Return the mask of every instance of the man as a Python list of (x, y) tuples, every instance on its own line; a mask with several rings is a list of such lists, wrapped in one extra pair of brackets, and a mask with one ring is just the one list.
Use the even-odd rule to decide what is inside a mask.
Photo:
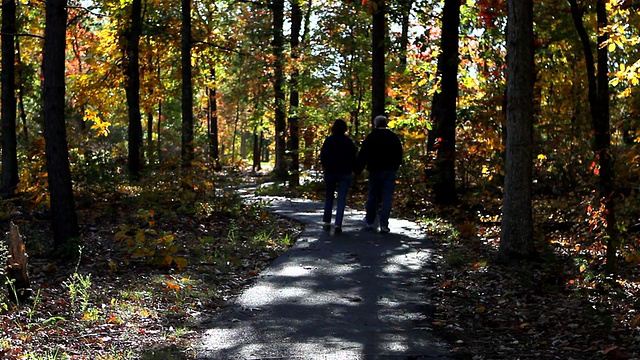
[(368, 197), (366, 203), (365, 230), (372, 230), (377, 214), (378, 204), (382, 203), (379, 222), (380, 228), (380, 233), (389, 233), (389, 220), (397, 171), (402, 162), (403, 149), (400, 140), (396, 134), (388, 128), (388, 118), (382, 114), (374, 118), (374, 130), (366, 137), (358, 154), (358, 161), (355, 173), (359, 174), (366, 167), (369, 173)]

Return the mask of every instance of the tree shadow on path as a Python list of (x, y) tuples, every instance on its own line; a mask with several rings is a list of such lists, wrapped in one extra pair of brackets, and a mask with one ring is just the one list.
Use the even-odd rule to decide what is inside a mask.
[(405, 221), (395, 220), (390, 221), (391, 235), (360, 230), (364, 213), (348, 210), (345, 215), (342, 234), (338, 235), (321, 229), (322, 205), (317, 202), (279, 198), (267, 198), (267, 205), (275, 212), (302, 222), (308, 226), (291, 249), (268, 266), (246, 290), (216, 317), (207, 322), (207, 329), (198, 349), (198, 359), (447, 359), (448, 347), (434, 338), (427, 327), (418, 326), (428, 320), (423, 308), (429, 305), (429, 297), (420, 275), (426, 271), (433, 243), (421, 234), (417, 225)]

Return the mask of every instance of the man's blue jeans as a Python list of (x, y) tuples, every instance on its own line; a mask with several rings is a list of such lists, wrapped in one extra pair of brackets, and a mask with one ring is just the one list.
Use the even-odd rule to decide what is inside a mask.
[(336, 211), (335, 226), (340, 227), (342, 226), (343, 218), (346, 205), (346, 199), (348, 190), (352, 180), (352, 174), (331, 174), (325, 173), (324, 178), (326, 190), (325, 199), (325, 204), (323, 218), (323, 222), (327, 223), (331, 222), (333, 204), (334, 202), (336, 189), (338, 193)]
[(377, 171), (369, 173), (368, 196), (366, 203), (366, 215), (365, 220), (368, 225), (373, 225), (377, 215), (378, 204), (382, 203), (380, 214), (380, 227), (388, 227), (391, 210), (396, 178), (396, 171)]

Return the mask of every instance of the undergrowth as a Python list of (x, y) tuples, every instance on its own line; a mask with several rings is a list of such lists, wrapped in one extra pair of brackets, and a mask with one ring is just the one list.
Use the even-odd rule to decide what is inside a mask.
[[(29, 207), (29, 194), (4, 205), (2, 228), (8, 227), (10, 221), (17, 223), (25, 241), (30, 259), (29, 269), (34, 296), (23, 304), (11, 303), (7, 292), (0, 292), (0, 357), (4, 359), (136, 359), (150, 357), (160, 349), (172, 348), (182, 359), (192, 356), (190, 345), (198, 333), (200, 324), (237, 293), (272, 260), (291, 246), (300, 230), (300, 224), (275, 216), (258, 203), (245, 203), (234, 189), (241, 181), (213, 174), (205, 178), (185, 176), (178, 182), (179, 176), (166, 172), (151, 175), (144, 182), (118, 186), (111, 192), (104, 192), (98, 197), (93, 193), (80, 191), (77, 198), (81, 232), (78, 263), (60, 262), (50, 256), (52, 244), (47, 216), (35, 216), (47, 213), (37, 206)], [(3, 268), (0, 274), (5, 289), (9, 282)], [(0, 249), (5, 260), (6, 250)]]

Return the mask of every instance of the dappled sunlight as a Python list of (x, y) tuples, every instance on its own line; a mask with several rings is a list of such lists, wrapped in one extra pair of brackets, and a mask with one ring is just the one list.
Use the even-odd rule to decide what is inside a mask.
[[(243, 336), (234, 340), (233, 346), (218, 346), (219, 339), (210, 332), (203, 340), (203, 350), (208, 359), (241, 358), (288, 358), (302, 352), (311, 359), (356, 359), (373, 354), (397, 355), (439, 353), (436, 343), (428, 333), (417, 331), (415, 324), (425, 320), (425, 315), (421, 310), (423, 285), (416, 278), (430, 258), (432, 246), (416, 224), (392, 219), (390, 226), (392, 234), (383, 234), (362, 230), (363, 213), (349, 209), (345, 212), (344, 232), (339, 235), (321, 229), (322, 203), (268, 197), (267, 207), (277, 213), (308, 224), (292, 249), (277, 259), (261, 273), (257, 280), (238, 297), (229, 311), (213, 321), (217, 328), (215, 334), (228, 330)], [(255, 197), (255, 201), (264, 201), (265, 197)], [(231, 339), (226, 334), (222, 339)]]

